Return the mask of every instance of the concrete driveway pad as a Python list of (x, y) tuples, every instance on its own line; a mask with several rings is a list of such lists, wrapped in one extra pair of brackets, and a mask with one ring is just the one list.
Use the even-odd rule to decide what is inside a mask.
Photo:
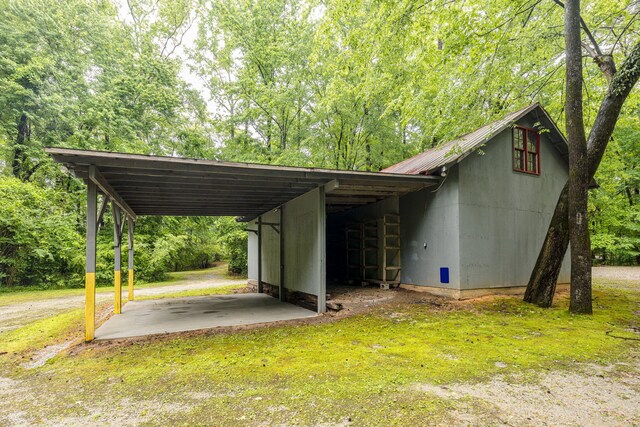
[(211, 328), (253, 324), (312, 317), (317, 316), (315, 312), (287, 303), (281, 302), (275, 298), (262, 294), (249, 294), (217, 295), (198, 297), (175, 298), (129, 302), (123, 306), (122, 314), (111, 316), (96, 332), (96, 340), (104, 340)]

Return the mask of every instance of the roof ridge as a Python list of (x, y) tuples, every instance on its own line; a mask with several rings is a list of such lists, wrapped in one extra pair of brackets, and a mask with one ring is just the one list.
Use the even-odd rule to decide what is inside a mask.
[[(507, 114), (500, 119), (497, 119), (474, 130), (458, 136), (435, 147), (430, 148), (424, 151), (382, 170), (382, 172), (389, 173), (422, 174), (427, 173), (432, 169), (459, 158), (483, 144), (497, 133), (503, 131), (509, 123), (518, 119), (532, 111), (536, 108), (542, 108), (541, 104), (537, 101), (533, 103)], [(451, 154), (453, 149), (443, 154), (442, 151), (459, 145), (467, 141), (468, 146), (463, 147), (459, 153)], [(479, 134), (477, 139), (468, 138), (474, 134)]]

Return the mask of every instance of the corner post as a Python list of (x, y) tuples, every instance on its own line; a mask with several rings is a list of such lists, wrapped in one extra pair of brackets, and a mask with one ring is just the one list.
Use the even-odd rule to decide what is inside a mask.
[(114, 314), (120, 314), (122, 305), (121, 295), (122, 291), (121, 286), (121, 255), (122, 219), (120, 209), (116, 204), (112, 202), (112, 211), (114, 223)]
[(95, 292), (96, 276), (95, 278), (96, 266), (97, 208), (97, 187), (92, 181), (88, 181), (87, 186), (86, 243), (85, 287), (85, 341), (89, 342), (93, 340), (95, 336)]
[(282, 205), (279, 210), (279, 219), (280, 227), (279, 225), (280, 251), (280, 274), (279, 297), (279, 301), (283, 302), (286, 301), (286, 297), (285, 278), (285, 252), (284, 229), (284, 205)]
[(317, 224), (317, 236), (319, 273), (318, 282), (319, 284), (317, 302), (318, 305), (317, 310), (318, 313), (322, 313), (326, 312), (326, 211), (325, 190), (324, 186), (319, 186), (319, 200)]
[(257, 220), (257, 227), (258, 225), (257, 233), (258, 245), (257, 266), (258, 270), (257, 277), (257, 289), (258, 293), (263, 293), (262, 274), (262, 218), (260, 215)]
[(127, 218), (128, 228), (128, 301), (134, 301), (134, 228), (135, 224), (134, 220), (130, 217)]

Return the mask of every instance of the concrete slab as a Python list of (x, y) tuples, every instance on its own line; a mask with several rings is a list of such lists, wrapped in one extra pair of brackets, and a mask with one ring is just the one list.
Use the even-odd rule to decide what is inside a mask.
[(219, 295), (200, 297), (173, 298), (129, 302), (123, 306), (122, 314), (113, 316), (96, 330), (96, 340), (104, 340), (201, 329), (271, 322), (312, 317), (317, 316), (315, 312), (287, 303), (281, 302), (275, 298), (262, 294), (247, 294)]

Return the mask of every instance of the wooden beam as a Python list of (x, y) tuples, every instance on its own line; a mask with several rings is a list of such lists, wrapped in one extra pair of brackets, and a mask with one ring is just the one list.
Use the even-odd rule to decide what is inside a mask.
[(337, 178), (333, 180), (324, 185), (324, 192), (327, 193), (338, 190), (340, 187), (340, 182)]
[(137, 218), (136, 214), (115, 190), (111, 186), (100, 172), (96, 166), (90, 164), (89, 171), (89, 179), (106, 195), (111, 198), (114, 203), (119, 206), (122, 210), (126, 212), (128, 216), (134, 220)]
[(187, 180), (180, 182), (164, 182), (142, 181), (137, 178), (126, 180), (116, 180), (108, 178), (111, 185), (119, 191), (130, 190), (148, 189), (165, 190), (218, 191), (255, 191), (273, 191), (296, 192), (300, 193), (308, 191), (316, 187), (316, 184), (276, 184), (268, 182), (256, 182), (240, 183), (236, 182), (228, 183), (221, 182), (217, 183), (210, 183), (207, 181), (201, 181)]
[(373, 203), (379, 200), (378, 198), (374, 197), (327, 197), (325, 202), (329, 205), (353, 205)]
[(290, 195), (294, 197), (304, 194), (306, 190), (261, 189), (252, 189), (248, 188), (241, 190), (226, 190), (222, 188), (218, 190), (212, 189), (198, 189), (193, 187), (189, 188), (132, 188), (124, 188), (117, 187), (117, 193), (127, 200), (135, 199), (140, 195), (166, 195), (191, 196), (191, 198), (201, 198), (211, 196), (216, 196), (220, 197), (225, 196), (243, 196), (250, 199), (252, 195), (261, 196), (266, 196), (281, 195), (285, 196)]

